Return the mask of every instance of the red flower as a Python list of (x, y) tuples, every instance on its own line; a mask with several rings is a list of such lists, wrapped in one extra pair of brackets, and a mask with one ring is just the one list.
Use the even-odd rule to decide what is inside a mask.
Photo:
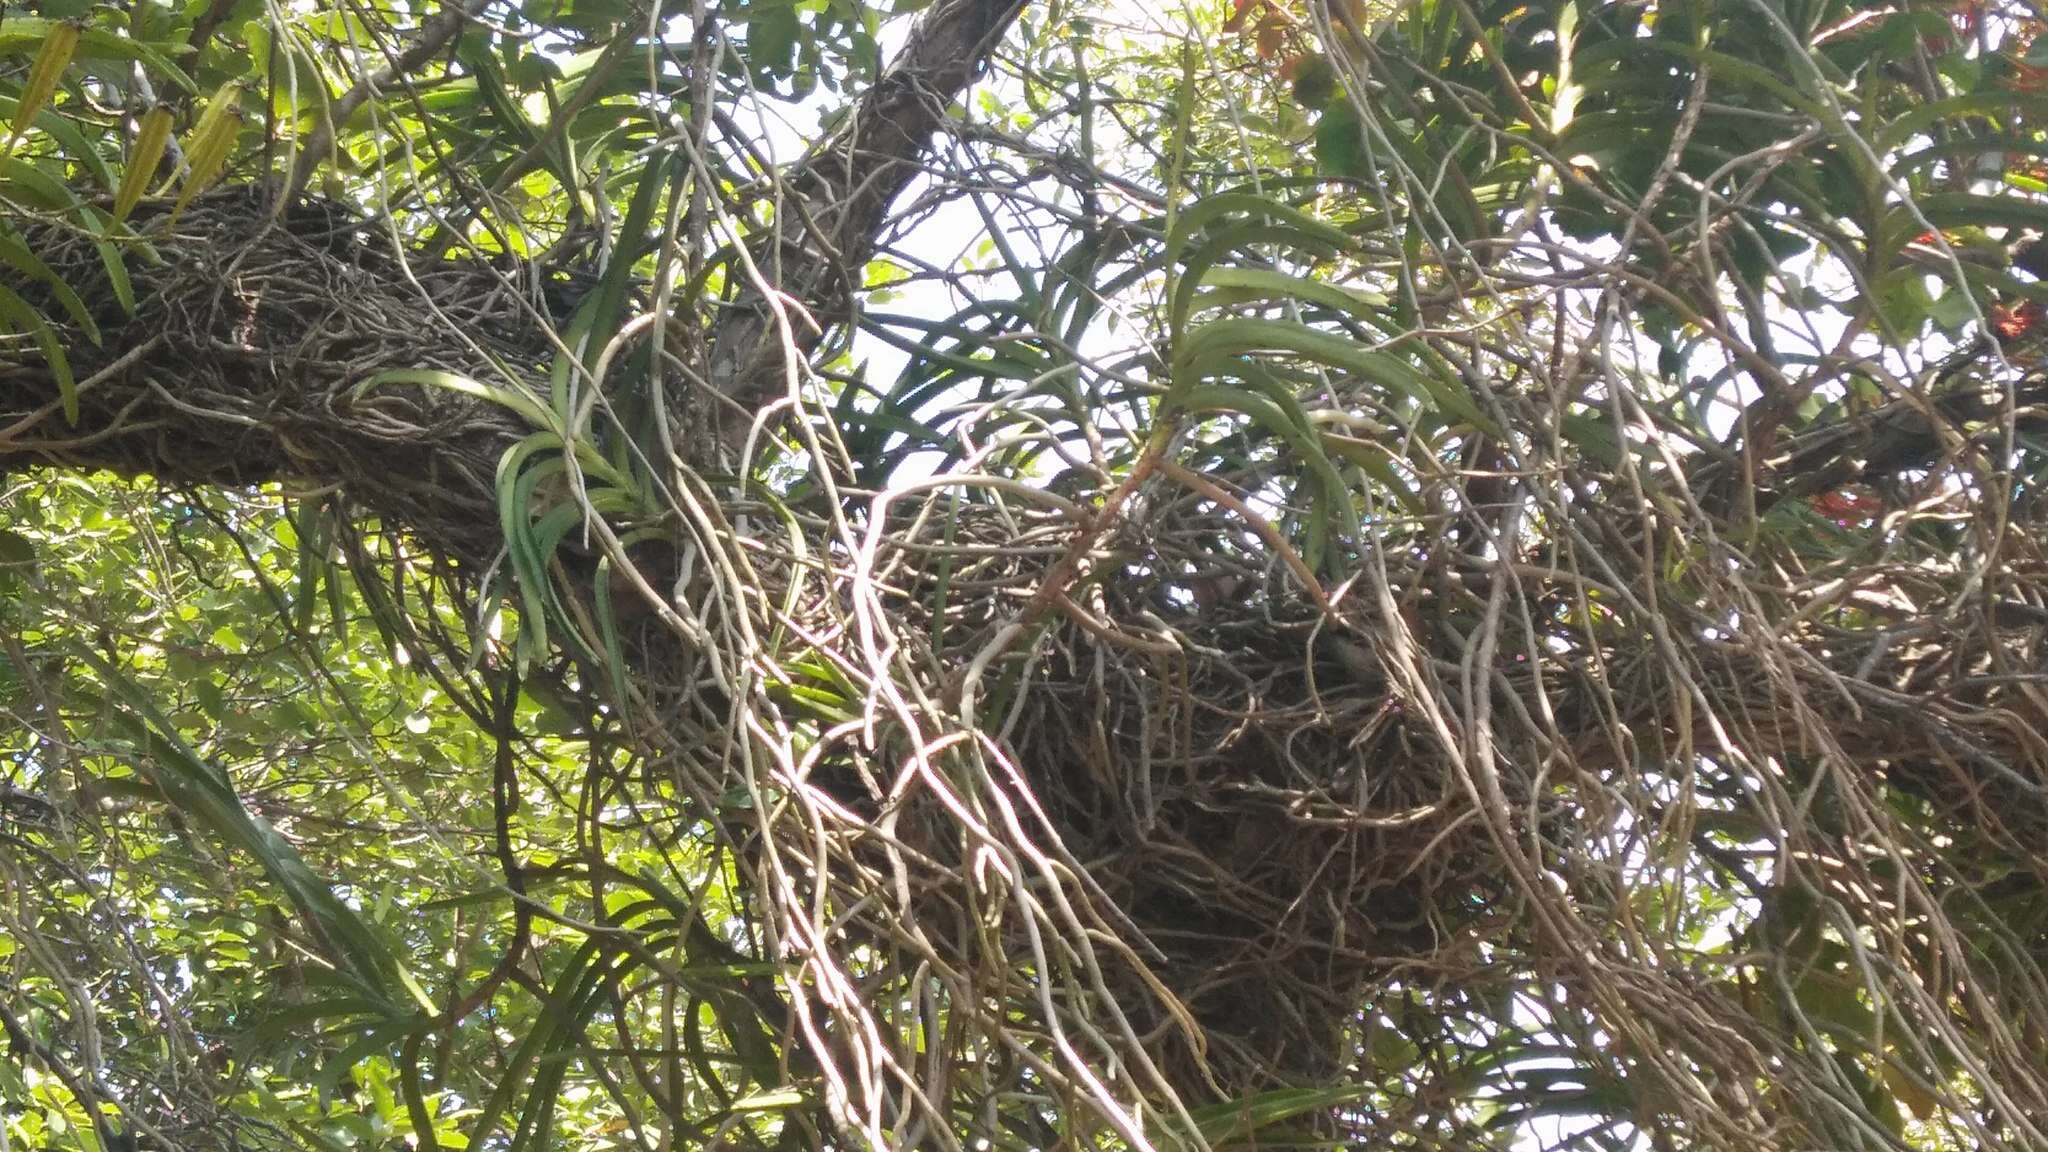
[(1992, 328), (2001, 341), (2014, 341), (2026, 336), (2034, 329), (2044, 314), (2044, 304), (2037, 300), (2030, 300), (2014, 305), (1997, 305), (1991, 311), (1989, 319)]
[(1862, 486), (1849, 486), (1814, 495), (1809, 502), (1815, 511), (1844, 527), (1866, 522), (1882, 511), (1882, 501), (1874, 491)]

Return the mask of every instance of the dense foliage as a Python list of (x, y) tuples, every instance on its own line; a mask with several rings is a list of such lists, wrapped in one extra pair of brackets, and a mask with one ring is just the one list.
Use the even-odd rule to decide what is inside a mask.
[(65, 0), (0, 13), (0, 1150), (801, 1147), (2030, 1148), (2048, 1147), (2048, 519), (2042, 335), (2048, 283), (2048, 23), (2029, 3), (1992, 0), (1206, 0), (1185, 6), (1007, 0)]

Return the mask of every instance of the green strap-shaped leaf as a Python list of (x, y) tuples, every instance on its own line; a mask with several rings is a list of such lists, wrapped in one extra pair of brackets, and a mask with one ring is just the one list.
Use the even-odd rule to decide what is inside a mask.
[(0, 322), (32, 336), (43, 354), (59, 391), (60, 404), (67, 422), (75, 426), (80, 416), (79, 390), (64, 348), (54, 331), (38, 312), (11, 289), (0, 285)]
[(399, 964), (375, 932), (304, 860), (293, 846), (266, 821), (247, 810), (225, 774), (198, 754), (154, 705), (147, 692), (118, 667), (92, 651), (82, 649), (75, 654), (93, 669), (122, 706), (113, 719), (146, 756), (144, 771), (178, 809), (260, 863), (329, 952), (329, 958), (351, 976), (362, 991), (387, 1006), (388, 1014), (399, 1014)]
[(1407, 396), (1431, 409), (1453, 416), (1494, 437), (1501, 438), (1501, 432), (1462, 388), (1421, 373), (1402, 359), (1387, 352), (1363, 347), (1353, 340), (1284, 321), (1234, 317), (1207, 323), (1186, 340), (1176, 359), (1175, 386), (1218, 374), (1232, 358), (1275, 352), (1296, 355), (1337, 370), (1351, 372)]

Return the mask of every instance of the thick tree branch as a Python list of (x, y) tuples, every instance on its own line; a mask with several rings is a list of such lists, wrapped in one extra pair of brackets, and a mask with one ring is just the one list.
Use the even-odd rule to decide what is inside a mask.
[[(861, 270), (874, 251), (888, 211), (921, 169), (919, 162), (948, 118), (948, 108), (981, 72), (990, 53), (1027, 5), (1024, 0), (943, 0), (920, 19), (902, 53), (835, 134), (817, 146), (784, 177), (785, 194), (801, 198), (803, 211), (786, 211), (780, 236), (780, 251), (760, 253), (763, 270), (779, 293), (799, 302), (826, 325), (839, 318), (859, 283)], [(785, 351), (765, 302), (753, 297), (729, 311), (712, 334), (710, 380), (720, 392), (752, 410), (778, 391)], [(816, 346), (819, 334), (800, 328), (791, 335), (800, 354)]]
[(524, 305), (493, 270), (475, 264), (410, 262), (349, 215), (309, 203), (270, 220), (260, 190), (247, 188), (214, 193), (197, 201), (155, 245), (161, 263), (133, 262), (137, 311), (131, 318), (116, 310), (95, 250), (86, 239), (59, 228), (31, 224), (25, 234), (45, 259), (101, 310), (102, 347), (74, 337), (68, 350), (80, 387), (80, 421), (69, 427), (59, 411), (57, 383), (46, 361), (32, 353), (0, 358), (0, 465), (38, 460), (77, 468), (153, 474), (175, 483), (242, 485), (277, 480), (347, 487), (366, 507), (419, 533), (429, 545), (466, 560), (488, 563), (500, 541), (493, 492), (497, 460), (527, 430), (502, 409), (449, 390), (414, 386), (362, 387), (381, 371), (431, 369), (503, 386), (507, 375), (538, 377), (548, 351), (522, 320)]

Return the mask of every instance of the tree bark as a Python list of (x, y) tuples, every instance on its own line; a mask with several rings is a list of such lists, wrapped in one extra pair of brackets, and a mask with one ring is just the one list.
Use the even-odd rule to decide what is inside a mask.
[[(835, 133), (815, 147), (782, 183), (780, 248), (763, 254), (762, 271), (778, 292), (808, 311), (819, 327), (792, 326), (789, 342), (801, 356), (816, 347), (822, 330), (843, 319), (893, 204), (922, 169), (921, 160), (949, 117), (949, 107), (981, 72), (990, 53), (1027, 5), (1025, 0), (943, 0), (923, 20), (902, 53)], [(712, 336), (709, 379), (718, 391), (751, 411), (779, 393), (788, 357), (771, 308), (757, 294), (726, 313)]]
[(428, 547), (470, 562), (488, 562), (500, 540), (494, 488), (496, 461), (529, 430), (505, 410), (457, 392), (413, 385), (363, 387), (382, 371), (429, 369), (500, 385), (539, 381), (546, 348), (526, 329), (504, 323), (518, 314), (516, 296), (490, 268), (449, 263), (412, 265), (351, 217), (318, 204), (301, 204), (271, 219), (261, 189), (236, 188), (209, 194), (187, 209), (174, 232), (156, 239), (157, 264), (130, 261), (137, 305), (132, 317), (120, 313), (93, 246), (60, 228), (29, 224), (22, 231), (46, 261), (95, 307), (103, 341), (96, 347), (77, 330), (63, 330), (78, 391), (79, 419), (74, 427), (61, 415), (59, 382), (51, 364), (30, 346), (0, 361), (0, 468), (42, 462), (78, 469), (152, 475), (173, 483), (245, 486), (284, 479), (314, 486), (340, 485), (359, 505), (418, 534)]

